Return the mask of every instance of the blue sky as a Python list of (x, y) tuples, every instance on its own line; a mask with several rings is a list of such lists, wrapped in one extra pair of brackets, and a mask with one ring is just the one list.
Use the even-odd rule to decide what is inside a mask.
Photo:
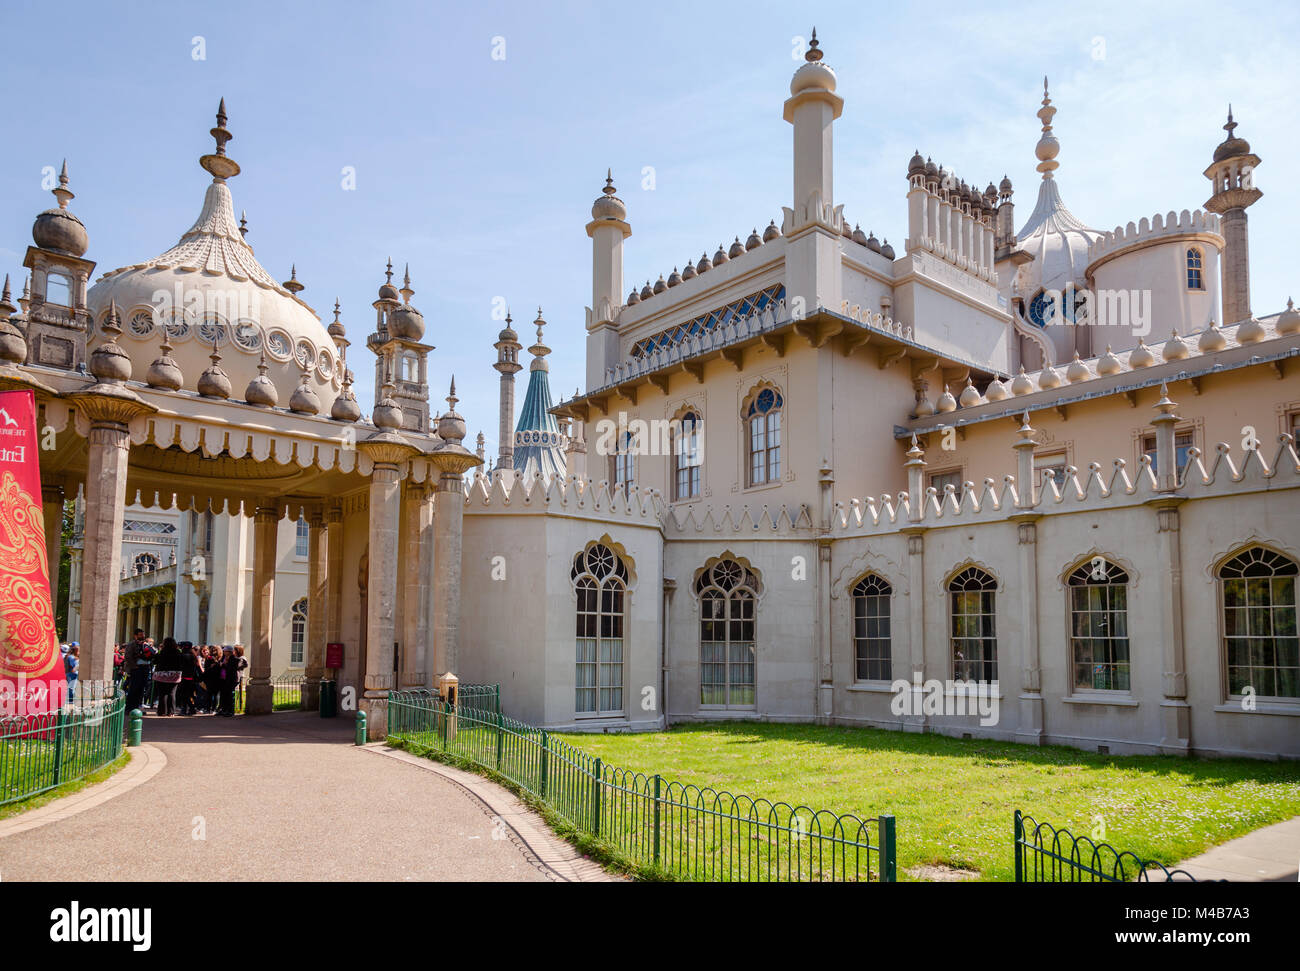
[[(241, 175), (230, 185), (261, 263), (281, 280), (295, 263), (309, 303), (327, 320), (336, 294), (341, 299), (363, 408), (373, 405), (373, 361), (362, 345), (386, 258), (410, 264), (415, 300), (429, 325), (431, 384), (440, 396), (454, 371), (471, 437), (481, 428), (494, 455), (498, 376), (491, 369), (497, 299), (508, 302), (527, 345), (538, 304), (545, 308), (555, 398), (567, 397), (584, 380), (584, 306), (590, 301), (590, 243), (583, 229), (609, 166), (629, 211), (625, 290), (775, 218), (790, 201), (791, 129), (781, 118), (797, 38), (814, 24), (846, 105), (836, 129), (836, 200), (851, 220), (900, 246), (906, 232), (905, 167), (915, 147), (980, 187), (1009, 173), (1017, 189), (1018, 223), (1030, 213), (1037, 187), (1034, 153), (1042, 75), (1051, 77), (1063, 197), (1074, 213), (1098, 230), (1205, 202), (1209, 185), (1203, 176), (1231, 100), (1243, 135), (1264, 161), (1255, 179), (1265, 198), (1250, 210), (1253, 307), (1258, 315), (1279, 310), (1300, 279), (1290, 272), (1288, 215), (1300, 211), (1295, 115), (1300, 73), (1292, 44), (1300, 18), (1291, 4), (1153, 3), (1047, 4), (681, 3), (638, 4), (188, 3), (8, 3), (0, 14), (6, 145), (0, 161), (0, 269), (19, 278), (32, 218), (53, 201), (40, 187), (41, 167), (69, 159), (75, 212), (87, 225), (97, 273), (153, 257), (173, 244), (198, 213), (209, 177), (198, 166), (219, 97), (226, 99)], [(342, 189), (343, 167), (355, 167), (356, 190)], [(193, 59), (194, 37), (203, 37), (205, 60)], [(654, 189), (641, 188), (645, 167), (654, 168)], [(494, 38), (504, 38), (505, 59), (493, 59)]]

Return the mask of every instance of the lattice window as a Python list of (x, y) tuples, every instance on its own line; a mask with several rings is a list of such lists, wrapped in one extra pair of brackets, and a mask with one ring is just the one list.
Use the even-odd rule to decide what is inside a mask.
[(631, 350), (632, 357), (639, 357), (677, 344), (696, 336), (701, 336), (729, 323), (743, 319), (784, 299), (785, 289), (783, 284), (774, 284), (759, 291), (637, 342)]
[(701, 573), (694, 585), (700, 600), (700, 700), (702, 706), (734, 708), (754, 708), (756, 692), (756, 600), (760, 587), (758, 578), (753, 572), (732, 559), (723, 559)]
[(309, 606), (307, 597), (303, 597), (296, 601), (291, 607), (291, 634), (289, 662), (291, 666), (302, 666), (304, 662), (304, 648)]
[(855, 585), (852, 592), (854, 625), (853, 635), (855, 650), (855, 681), (888, 681), (891, 677), (891, 603), (892, 588), (889, 583), (875, 574), (869, 574)]
[(1200, 249), (1194, 247), (1188, 249), (1186, 253), (1187, 290), (1204, 290), (1203, 269), (1203, 255)]
[(1222, 565), (1218, 572), (1222, 590), (1224, 644), (1229, 695), (1241, 696), (1251, 690), (1256, 697), (1294, 700), (1300, 697), (1300, 642), (1297, 638), (1296, 580), (1298, 571), (1296, 562), (1270, 549), (1255, 546), (1238, 553)]
[(951, 635), (954, 679), (987, 682), (997, 681), (997, 650), (995, 615), (996, 580), (982, 569), (970, 566), (949, 580)]
[(1080, 565), (1068, 578), (1073, 682), (1074, 690), (1131, 690), (1130, 651), (1127, 624), (1127, 595), (1129, 578), (1125, 570), (1099, 556)]
[(613, 550), (601, 543), (597, 543), (575, 556), (571, 572), (576, 594), (575, 711), (578, 715), (605, 716), (623, 714), (625, 597), (629, 574), (626, 564)]
[(176, 526), (171, 523), (151, 521), (126, 520), (124, 524), (124, 531), (131, 532), (162, 534), (176, 533)]

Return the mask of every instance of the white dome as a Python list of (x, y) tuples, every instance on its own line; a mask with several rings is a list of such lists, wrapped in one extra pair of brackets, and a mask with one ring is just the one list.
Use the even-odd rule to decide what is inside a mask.
[(1023, 250), (1034, 256), (1034, 260), (1021, 268), (1019, 278), (1023, 295), (1030, 299), (1042, 289), (1063, 289), (1068, 282), (1084, 287), (1089, 246), (1103, 234), (1088, 227), (1065, 207), (1054, 178), (1048, 177), (1043, 180), (1035, 208), (1017, 238)]
[(268, 372), (283, 402), (288, 402), (301, 383), (303, 364), (310, 369), (309, 385), (321, 400), (321, 413), (327, 415), (343, 384), (336, 345), (311, 307), (277, 283), (259, 263), (239, 230), (228, 185), (218, 177), (208, 188), (200, 217), (174, 247), (153, 260), (107, 272), (88, 290), (87, 303), (96, 325), (89, 344), (92, 348), (105, 340), (101, 328), (112, 300), (119, 309), (123, 332), (117, 343), (130, 355), (134, 380), (143, 380), (151, 362), (159, 356), (160, 325), (170, 316), (168, 328), (173, 348), (172, 355), (184, 373), (183, 390), (195, 390), (201, 373), (209, 366), (215, 336), (235, 399), (241, 400), (265, 350)]

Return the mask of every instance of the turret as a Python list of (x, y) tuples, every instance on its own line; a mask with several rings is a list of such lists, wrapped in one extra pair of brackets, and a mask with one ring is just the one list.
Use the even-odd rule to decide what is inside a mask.
[(1213, 194), (1205, 204), (1206, 210), (1222, 215), (1221, 228), (1225, 243), (1221, 266), (1223, 322), (1228, 325), (1251, 318), (1250, 297), (1248, 227), (1246, 209), (1263, 195), (1254, 185), (1253, 173), (1261, 159), (1252, 153), (1249, 143), (1235, 135), (1236, 124), (1229, 106), (1227, 123), (1223, 127), (1228, 134), (1226, 139), (1215, 149), (1212, 162), (1204, 173), (1213, 185)]
[(593, 244), (593, 277), (592, 304), (588, 311), (587, 328), (588, 333), (587, 364), (588, 387), (595, 388), (603, 382), (606, 369), (618, 362), (618, 341), (617, 326), (614, 320), (622, 306), (623, 268), (623, 242), (631, 233), (625, 205), (617, 196), (612, 177), (612, 170), (607, 170), (606, 184), (591, 208), (591, 220), (585, 229)]
[(86, 302), (87, 281), (96, 264), (82, 258), (88, 246), (86, 227), (67, 207), (75, 196), (70, 190), (67, 164), (65, 159), (53, 193), (59, 205), (38, 214), (32, 228), (33, 246), (28, 247), (23, 265), (32, 271), (26, 329), (28, 362), (74, 370), (86, 364), (86, 348), (92, 325)]
[(522, 346), (512, 326), (512, 319), (507, 311), (505, 326), (500, 332), (494, 346), (498, 353), (497, 361), (493, 366), (500, 374), (499, 431), (499, 448), (497, 469), (513, 469), (513, 439), (515, 374), (523, 368), (518, 361), (518, 353)]

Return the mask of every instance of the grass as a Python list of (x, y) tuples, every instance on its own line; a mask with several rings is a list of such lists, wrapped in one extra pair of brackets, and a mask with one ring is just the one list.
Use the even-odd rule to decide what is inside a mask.
[(891, 811), (897, 818), (898, 879), (909, 879), (907, 870), (927, 864), (977, 871), (985, 881), (1013, 879), (1012, 814), (1018, 808), (1038, 819), (1086, 836), (1103, 826), (1105, 842), (1169, 866), (1236, 836), (1300, 813), (1300, 764), (1243, 760), (1206, 760), (1161, 756), (1104, 756), (1056, 746), (1041, 747), (874, 729), (762, 723), (735, 723), (724, 725), (683, 724), (663, 733), (557, 736), (614, 766), (661, 775), (666, 779), (865, 817)]
[(128, 764), (131, 758), (130, 750), (124, 748), (120, 756), (111, 762), (81, 778), (22, 800), (0, 805), (0, 819), (6, 819), (42, 806), (56, 799), (73, 794), (91, 785), (104, 781)]

